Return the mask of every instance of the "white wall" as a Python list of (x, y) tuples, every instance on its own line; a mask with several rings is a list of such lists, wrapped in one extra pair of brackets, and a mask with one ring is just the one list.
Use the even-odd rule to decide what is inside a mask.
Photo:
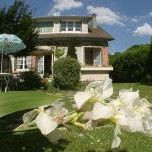
[(60, 21), (54, 21), (54, 24), (53, 33), (59, 33), (60, 31)]
[(88, 33), (88, 23), (85, 21), (83, 21), (82, 24), (82, 32), (84, 33)]
[(83, 52), (83, 48), (81, 47), (76, 47), (76, 52), (78, 60), (81, 65), (83, 65), (83, 64), (84, 60), (83, 62), (84, 57)]
[(100, 70), (102, 71), (98, 71), (92, 70), (94, 71), (81, 71), (81, 78), (80, 76), (81, 81), (96, 81), (103, 80), (108, 77), (109, 77), (109, 71), (104, 71)]

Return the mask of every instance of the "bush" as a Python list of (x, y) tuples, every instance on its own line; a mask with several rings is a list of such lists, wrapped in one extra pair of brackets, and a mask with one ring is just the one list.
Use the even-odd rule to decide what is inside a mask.
[(40, 89), (43, 85), (42, 80), (39, 74), (34, 70), (29, 70), (31, 71), (22, 72), (20, 75), (21, 82), (20, 83), (20, 88), (24, 90), (33, 90)]
[(65, 58), (64, 58), (57, 60), (54, 64), (53, 72), (54, 70), (53, 79), (53, 83), (55, 86), (56, 87), (62, 89), (72, 89), (72, 90), (76, 88), (80, 80), (80, 70), (81, 68), (79, 62), (75, 59), (67, 57)]
[(118, 53), (114, 55), (110, 56), (110, 62), (114, 68), (114, 69), (110, 74), (110, 75), (115, 82), (138, 82), (142, 80), (144, 76), (145, 71), (145, 67), (147, 55), (149, 51), (149, 45), (135, 45), (137, 46), (133, 46), (127, 50), (123, 53), (118, 54)]
[(58, 48), (54, 50), (54, 54), (57, 59), (58, 59), (64, 55), (65, 51), (64, 49), (60, 49)]
[(43, 89), (46, 90), (51, 93), (56, 93), (58, 91), (53, 85), (52, 80), (46, 79), (48, 78), (43, 78)]

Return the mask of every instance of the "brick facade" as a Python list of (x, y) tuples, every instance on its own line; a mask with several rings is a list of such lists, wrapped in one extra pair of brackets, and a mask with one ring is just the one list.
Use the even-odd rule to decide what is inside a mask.
[(109, 53), (108, 47), (102, 47), (101, 49), (102, 53), (101, 54), (102, 62), (102, 66), (106, 66), (104, 67), (109, 66), (109, 55), (108, 51)]

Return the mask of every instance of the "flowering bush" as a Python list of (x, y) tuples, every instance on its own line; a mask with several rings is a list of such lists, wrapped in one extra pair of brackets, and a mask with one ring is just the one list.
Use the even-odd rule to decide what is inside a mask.
[(65, 104), (58, 102), (51, 105), (40, 107), (29, 112), (24, 114), (23, 118), (24, 124), (17, 128), (18, 129), (24, 126), (29, 126), (34, 123), (40, 130), (42, 134), (46, 135), (51, 134), (61, 126), (74, 125), (82, 128), (86, 130), (94, 129), (102, 124), (97, 122), (101, 122), (106, 120), (115, 124), (114, 135), (112, 144), (111, 148), (116, 148), (120, 145), (121, 141), (119, 136), (123, 130), (130, 132), (141, 132), (147, 134), (152, 134), (152, 114), (151, 105), (145, 98), (141, 99), (139, 96), (139, 91), (134, 92), (132, 89), (128, 90), (119, 90), (119, 96), (115, 99), (110, 98), (113, 93), (112, 80), (108, 78), (102, 81), (91, 82), (86, 88), (84, 92), (77, 92), (74, 96), (76, 107), (77, 107), (75, 112), (69, 113), (68, 110), (63, 107)]

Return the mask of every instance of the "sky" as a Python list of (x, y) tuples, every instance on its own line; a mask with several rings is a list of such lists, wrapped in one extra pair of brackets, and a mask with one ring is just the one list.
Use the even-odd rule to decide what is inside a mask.
[[(97, 23), (103, 28), (111, 35), (115, 38), (115, 40), (110, 42), (109, 45), (110, 49), (110, 53), (118, 52), (122, 52), (132, 45), (149, 43), (150, 39), (152, 35), (152, 0), (26, 0), (33, 9), (36, 9), (34, 15), (34, 17), (40, 16), (61, 15), (91, 15), (92, 13), (96, 13), (97, 17)], [(2, 7), (6, 4), (8, 6), (12, 4), (14, 0), (0, 0), (0, 7)]]

